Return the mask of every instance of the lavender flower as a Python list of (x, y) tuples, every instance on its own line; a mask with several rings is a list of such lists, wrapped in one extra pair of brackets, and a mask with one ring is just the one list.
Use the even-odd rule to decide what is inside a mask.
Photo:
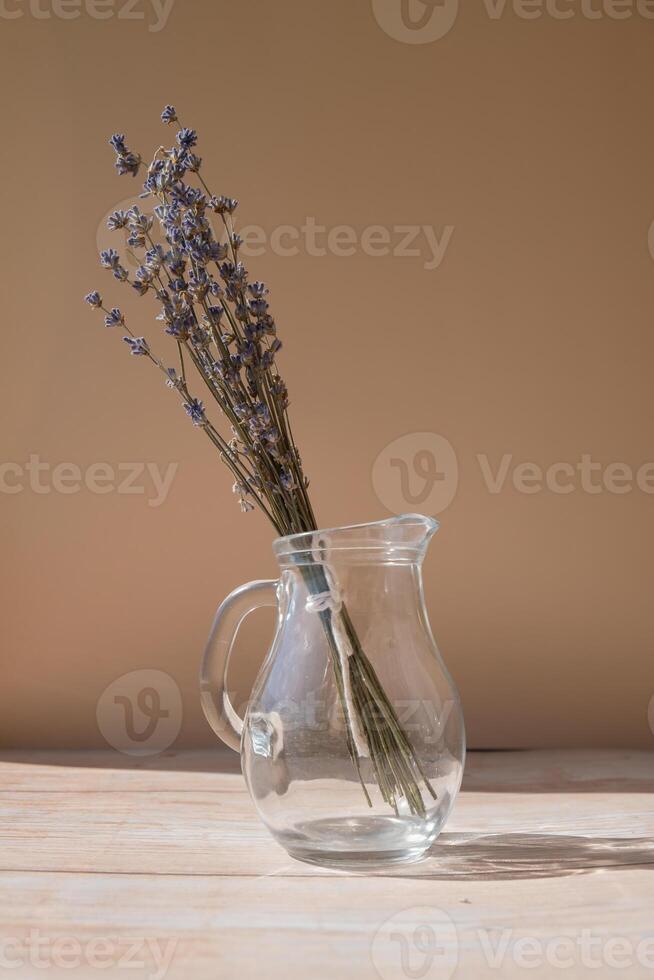
[(194, 129), (182, 128), (177, 134), (177, 140), (183, 149), (188, 150), (197, 144), (197, 135)]
[(232, 492), (238, 496), (241, 511), (246, 513), (254, 509), (254, 505), (248, 500), (249, 488), (242, 483), (236, 482), (232, 488)]
[(152, 282), (156, 273), (150, 265), (143, 265), (138, 268), (135, 275), (135, 280), (149, 286)]
[(166, 384), (167, 387), (177, 389), (181, 389), (183, 385), (182, 379), (178, 377), (176, 370), (171, 367), (166, 369), (166, 373), (167, 377)]
[(187, 153), (185, 157), (185, 162), (188, 170), (194, 173), (199, 172), (202, 162), (201, 158), (195, 154), (191, 153)]
[(102, 267), (109, 269), (114, 269), (118, 266), (120, 257), (118, 252), (111, 248), (100, 252), (100, 260)]
[(125, 136), (122, 134), (114, 134), (109, 138), (109, 143), (117, 154), (124, 154), (128, 152), (125, 142)]
[(257, 318), (263, 317), (266, 313), (269, 307), (268, 303), (262, 299), (257, 299), (249, 302), (248, 307), (250, 313)]
[(152, 216), (143, 214), (137, 206), (133, 206), (126, 214), (126, 223), (130, 230), (134, 230), (140, 232), (148, 232), (151, 228), (154, 220)]
[(107, 327), (111, 327), (120, 325), (124, 326), (124, 316), (119, 308), (113, 308), (107, 314), (104, 319), (105, 325)]
[[(300, 462), (292, 442), (286, 418), (288, 392), (276, 369), (275, 356), (281, 347), (267, 301), (268, 289), (259, 279), (250, 283), (247, 270), (239, 258), (242, 241), (231, 222), (238, 203), (233, 197), (212, 194), (202, 179), (200, 187), (191, 182), (202, 162), (192, 149), (198, 144), (195, 130), (180, 126), (172, 148), (159, 148), (147, 169), (142, 197), (157, 196), (150, 213), (138, 207), (113, 211), (106, 222), (111, 229), (128, 229), (128, 246), (139, 255), (139, 265), (131, 278), (115, 249), (105, 249), (100, 256), (102, 266), (140, 295), (153, 295), (161, 306), (156, 317), (176, 345), (180, 359), (179, 369), (164, 367), (144, 337), (126, 336), (125, 340), (134, 356), (148, 356), (165, 375), (167, 385), (180, 395), (184, 408), (194, 424), (205, 428), (242, 488), (247, 488), (247, 510), (259, 505), (281, 534), (316, 527)], [(232, 428), (239, 452), (226, 451), (227, 442), (209, 422), (203, 405), (189, 389), (188, 370), (197, 370)], [(130, 150), (123, 134), (116, 133), (110, 139), (119, 173), (137, 173), (142, 158)], [(107, 326), (124, 325), (124, 316), (117, 307), (104, 313)], [(180, 123), (175, 107), (167, 104), (160, 115), (164, 123)], [(91, 293), (87, 301), (93, 306), (103, 305), (98, 293)]]
[(283, 488), (287, 490), (292, 490), (297, 488), (297, 484), (293, 475), (290, 471), (286, 469), (282, 469), (280, 476)]
[(146, 244), (146, 238), (144, 234), (134, 227), (128, 236), (127, 241), (128, 246), (132, 249), (138, 249), (145, 248)]
[(107, 227), (111, 230), (117, 230), (126, 226), (127, 222), (127, 215), (124, 211), (116, 210), (107, 218)]
[(125, 136), (122, 134), (115, 134), (108, 140), (115, 152), (117, 157), (115, 165), (120, 176), (129, 173), (136, 177), (140, 166), (141, 160), (140, 156), (129, 151), (125, 142)]
[(102, 305), (102, 299), (98, 291), (93, 291), (88, 293), (84, 298), (87, 303), (93, 307), (100, 308)]
[(165, 251), (161, 245), (156, 245), (146, 252), (144, 258), (145, 263), (155, 274), (159, 271), (166, 258), (166, 254)]
[(219, 197), (212, 197), (210, 200), (210, 206), (215, 213), (223, 215), (224, 213), (232, 214), (238, 205), (238, 201), (229, 197), (221, 196)]
[(141, 158), (135, 154), (130, 152), (122, 156), (118, 156), (115, 165), (119, 175), (129, 174), (133, 176), (137, 176), (141, 162)]
[(144, 337), (136, 337), (126, 336), (122, 338), (130, 347), (130, 354), (137, 356), (147, 356), (149, 353), (149, 346)]
[(184, 408), (192, 422), (196, 426), (202, 426), (206, 424), (206, 418), (203, 403), (196, 398), (184, 403)]

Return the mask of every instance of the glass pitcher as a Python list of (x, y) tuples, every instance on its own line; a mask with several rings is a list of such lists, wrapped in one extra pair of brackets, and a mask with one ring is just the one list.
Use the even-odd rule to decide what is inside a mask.
[[(220, 738), (240, 753), (244, 777), (259, 815), (277, 841), (296, 859), (331, 866), (362, 867), (415, 861), (423, 857), (442, 829), (460, 787), (465, 751), (464, 725), (458, 696), (431, 633), (423, 596), (422, 561), (438, 522), (417, 514), (372, 523), (293, 535), (275, 540), (273, 547), (281, 572), (279, 580), (254, 582), (236, 589), (221, 605), (215, 619), (201, 670), (202, 705), (207, 719)], [(278, 612), (275, 638), (257, 677), (244, 719), (236, 712), (228, 694), (226, 674), (238, 629), (245, 616), (260, 606), (275, 606)]]

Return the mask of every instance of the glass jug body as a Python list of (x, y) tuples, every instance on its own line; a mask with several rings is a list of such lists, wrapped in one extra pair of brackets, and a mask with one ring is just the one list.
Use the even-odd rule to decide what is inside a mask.
[[(325, 865), (354, 867), (415, 861), (425, 854), (442, 829), (460, 786), (465, 752), (463, 720), (458, 696), (433, 638), (426, 611), (422, 583), (422, 561), (437, 523), (425, 517), (411, 515), (377, 523), (290, 536), (274, 542), (281, 573), (279, 581), (254, 583), (234, 592), (219, 611), (203, 667), (203, 701), (208, 718), (219, 735), (240, 751), (244, 776), (261, 820), (293, 857)], [(253, 689), (244, 721), (240, 721), (225, 691), (224, 678), (237, 627), (246, 613), (262, 604), (278, 605), (277, 632)]]

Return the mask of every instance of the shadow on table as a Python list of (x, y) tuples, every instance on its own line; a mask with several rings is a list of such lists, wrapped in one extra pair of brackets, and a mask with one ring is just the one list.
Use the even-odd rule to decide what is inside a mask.
[(649, 838), (611, 838), (539, 834), (471, 834), (443, 833), (431, 849), (427, 858), (421, 863), (385, 873), (394, 877), (437, 879), (497, 879), (544, 878), (629, 868), (654, 870), (654, 840)]
[[(654, 838), (602, 837), (539, 833), (444, 833), (439, 837), (424, 861), (395, 869), (366, 870), (366, 875), (412, 879), (450, 880), (516, 880), (596, 873), (628, 868), (654, 870)], [(603, 766), (601, 761), (581, 780), (564, 764), (575, 752), (563, 754), (554, 762), (548, 753), (549, 766), (536, 764), (546, 758), (546, 754), (528, 750), (491, 753), (493, 758), (474, 752), (469, 755), (463, 790), (474, 793), (488, 792), (525, 794), (554, 793), (651, 793), (654, 789), (650, 765), (651, 753), (628, 753), (640, 761), (634, 775), (626, 765), (624, 775), (616, 775), (616, 765)], [(71, 766), (104, 769), (212, 773), (240, 773), (240, 760), (236, 753), (219, 747), (215, 749), (168, 751), (156, 756), (136, 757), (109, 750), (0, 750), (0, 763), (42, 766)], [(522, 772), (514, 772), (515, 761), (522, 759)]]

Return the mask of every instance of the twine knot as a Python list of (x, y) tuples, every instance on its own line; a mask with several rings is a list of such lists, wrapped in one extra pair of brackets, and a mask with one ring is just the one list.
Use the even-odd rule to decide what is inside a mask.
[(307, 612), (314, 613), (320, 613), (328, 610), (334, 613), (340, 612), (343, 604), (343, 597), (338, 587), (334, 585), (330, 585), (329, 591), (326, 591), (311, 595), (307, 598), (305, 606)]
[(312, 594), (307, 597), (305, 605), (306, 611), (312, 613), (318, 613), (329, 611), (335, 614), (340, 612), (344, 601), (342, 593), (328, 564), (324, 560), (323, 556), (328, 550), (330, 542), (328, 536), (323, 533), (317, 532), (314, 536), (312, 544), (312, 555), (315, 562), (321, 565), (327, 585), (327, 589), (319, 593)]

